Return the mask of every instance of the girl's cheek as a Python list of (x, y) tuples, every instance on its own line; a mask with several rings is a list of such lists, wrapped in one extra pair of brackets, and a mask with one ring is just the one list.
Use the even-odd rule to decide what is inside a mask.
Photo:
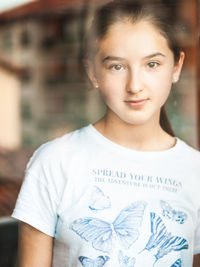
[(119, 86), (125, 82), (125, 77), (119, 76), (121, 75), (117, 75), (109, 74), (108, 73), (102, 76), (99, 76), (99, 81), (102, 85), (107, 87), (108, 89), (112, 90), (112, 87), (115, 86)]
[(147, 81), (153, 83), (154, 85), (158, 84), (162, 87), (167, 87), (165, 86), (170, 84), (172, 79), (171, 77), (171, 73), (161, 72), (159, 73), (155, 73), (151, 74), (147, 77)]

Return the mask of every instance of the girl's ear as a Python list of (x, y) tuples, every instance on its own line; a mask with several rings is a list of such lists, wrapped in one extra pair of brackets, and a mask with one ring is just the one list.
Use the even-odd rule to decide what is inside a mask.
[(175, 63), (173, 73), (172, 82), (174, 83), (178, 82), (179, 78), (182, 68), (185, 56), (185, 54), (182, 50), (180, 53), (180, 57), (178, 62)]
[(91, 81), (92, 85), (96, 88), (100, 87), (98, 86), (98, 82), (96, 78), (95, 72), (94, 65), (90, 60), (85, 60), (84, 63), (85, 68), (90, 81)]

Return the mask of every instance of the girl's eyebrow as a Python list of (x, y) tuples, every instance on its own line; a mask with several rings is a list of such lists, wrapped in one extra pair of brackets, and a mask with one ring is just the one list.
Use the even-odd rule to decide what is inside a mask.
[(144, 57), (144, 59), (148, 59), (158, 56), (167, 57), (165, 55), (159, 52), (155, 53), (154, 53)]
[(125, 59), (120, 57), (114, 56), (109, 56), (105, 57), (102, 61), (103, 64), (105, 61), (125, 61)]
[[(102, 60), (102, 64), (103, 63), (106, 61), (123, 61), (127, 60), (121, 57), (113, 56), (108, 56), (106, 57)], [(158, 56), (166, 57), (165, 55), (159, 52), (155, 53), (154, 53), (144, 57), (143, 59), (148, 59)]]

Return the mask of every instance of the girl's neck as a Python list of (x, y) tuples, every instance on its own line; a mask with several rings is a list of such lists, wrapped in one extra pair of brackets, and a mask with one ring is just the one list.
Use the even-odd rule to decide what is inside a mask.
[(174, 146), (176, 142), (175, 138), (171, 136), (162, 129), (159, 123), (153, 122), (141, 125), (133, 125), (126, 123), (122, 121), (118, 122), (110, 120), (109, 118), (105, 116), (100, 120), (95, 123), (94, 126), (99, 132), (107, 138), (116, 143), (125, 147), (136, 150), (143, 151), (159, 151), (166, 150)]

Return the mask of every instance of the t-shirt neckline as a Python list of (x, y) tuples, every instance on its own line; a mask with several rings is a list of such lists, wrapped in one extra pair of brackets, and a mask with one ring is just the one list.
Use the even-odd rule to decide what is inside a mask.
[(165, 150), (155, 151), (143, 151), (131, 149), (116, 143), (103, 135), (91, 124), (89, 124), (87, 128), (92, 135), (96, 138), (101, 145), (105, 146), (110, 149), (115, 150), (116, 152), (135, 155), (144, 157), (161, 156), (168, 156), (172, 154), (179, 149), (180, 146), (182, 141), (177, 137), (174, 138), (176, 138), (176, 142), (174, 146)]

